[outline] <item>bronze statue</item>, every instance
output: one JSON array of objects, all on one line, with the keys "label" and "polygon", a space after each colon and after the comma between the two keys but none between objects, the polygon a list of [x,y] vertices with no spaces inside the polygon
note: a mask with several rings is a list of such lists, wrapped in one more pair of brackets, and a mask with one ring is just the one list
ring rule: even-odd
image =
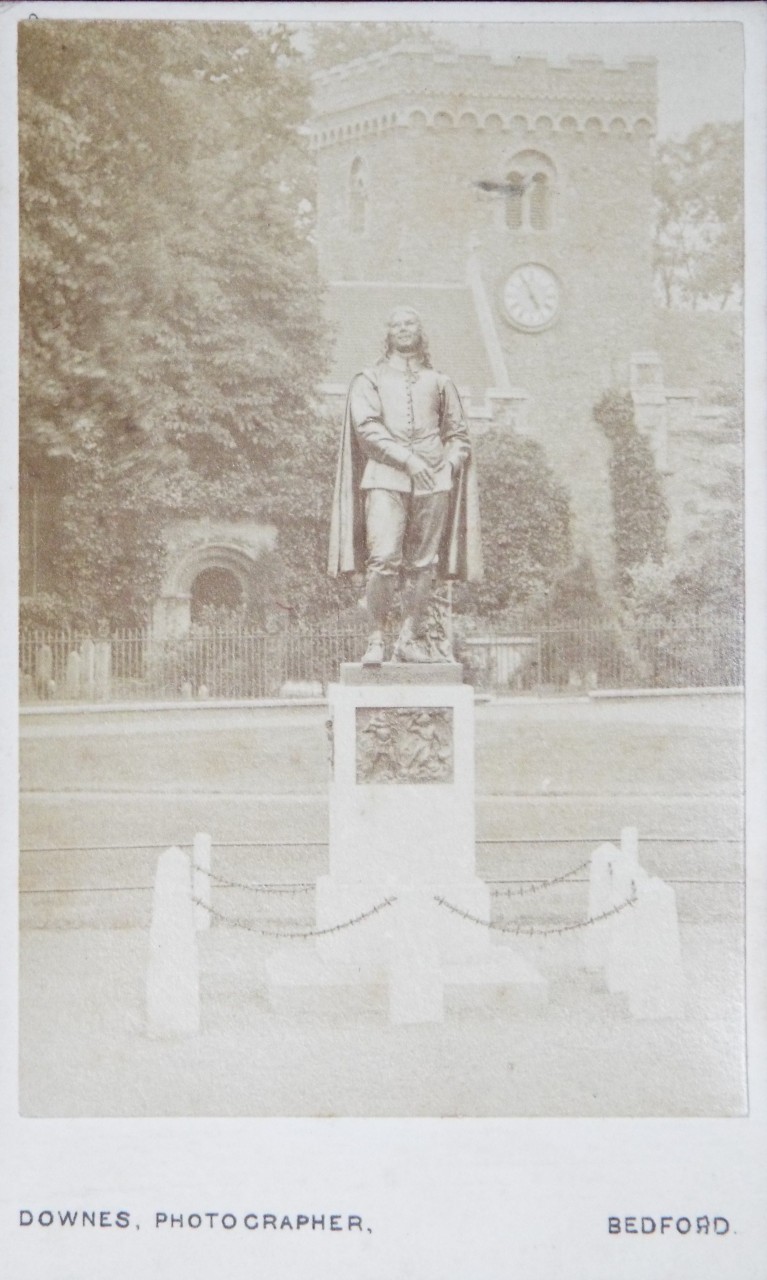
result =
[{"label": "bronze statue", "polygon": [[384,358],[353,377],[348,396],[335,489],[331,527],[329,566],[330,575],[367,569],[366,604],[373,624],[363,663],[377,666],[385,659],[385,629],[398,581],[403,575],[403,619],[393,653],[393,661],[418,662],[445,660],[429,636],[434,621],[430,610],[435,567],[443,579],[479,580],[482,570],[477,497],[469,434],[459,395],[451,379],[433,369],[419,314],[411,307],[398,307],[389,317]]}]

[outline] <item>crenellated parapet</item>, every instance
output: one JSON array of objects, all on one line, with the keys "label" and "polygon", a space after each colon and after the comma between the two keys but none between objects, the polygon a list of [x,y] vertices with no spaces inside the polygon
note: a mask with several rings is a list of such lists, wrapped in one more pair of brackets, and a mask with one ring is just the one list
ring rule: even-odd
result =
[{"label": "crenellated parapet", "polygon": [[322,148],[395,129],[451,130],[539,135],[578,133],[646,137],[655,133],[656,105],[656,65],[654,59],[632,59],[621,65],[610,65],[593,58],[573,58],[559,66],[542,57],[526,56],[502,63],[487,55],[467,53],[441,55],[420,46],[404,45],[385,53],[378,53],[331,69],[316,76],[311,140],[314,147]]}]

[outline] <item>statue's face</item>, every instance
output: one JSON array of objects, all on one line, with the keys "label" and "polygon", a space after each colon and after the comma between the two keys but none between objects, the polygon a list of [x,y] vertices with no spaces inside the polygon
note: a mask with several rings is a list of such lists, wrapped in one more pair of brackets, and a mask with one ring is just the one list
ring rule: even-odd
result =
[{"label": "statue's face", "polygon": [[419,350],[422,340],[422,329],[420,320],[416,312],[409,308],[401,308],[394,311],[389,319],[388,328],[389,345],[392,349],[404,354]]}]

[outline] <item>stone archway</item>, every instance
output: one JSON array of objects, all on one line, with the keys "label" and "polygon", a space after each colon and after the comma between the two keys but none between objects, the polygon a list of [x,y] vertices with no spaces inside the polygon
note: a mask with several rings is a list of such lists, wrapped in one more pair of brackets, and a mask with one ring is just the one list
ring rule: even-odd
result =
[{"label": "stone archway", "polygon": [[231,613],[237,610],[247,598],[247,594],[239,577],[229,567],[209,566],[199,572],[192,583],[190,609],[192,623],[201,621],[207,610],[225,610]]},{"label": "stone archway", "polygon": [[166,571],[160,594],[153,608],[153,631],[157,637],[180,636],[188,632],[192,619],[192,606],[195,593],[207,582],[210,592],[215,595],[217,583],[221,593],[246,602],[252,598],[255,565],[263,552],[274,549],[277,533],[275,527],[248,522],[177,521],[166,529]]}]

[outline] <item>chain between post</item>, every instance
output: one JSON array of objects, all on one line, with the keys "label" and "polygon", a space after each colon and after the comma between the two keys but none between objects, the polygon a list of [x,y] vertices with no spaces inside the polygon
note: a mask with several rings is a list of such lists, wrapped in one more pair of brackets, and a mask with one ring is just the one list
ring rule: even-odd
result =
[{"label": "chain between post", "polygon": [[564,882],[590,866],[590,859],[587,859],[576,867],[554,878],[517,889],[493,890],[494,896],[509,898],[525,896],[542,891],[559,883]]},{"label": "chain between post", "polygon": [[[206,875],[220,888],[239,888],[255,892],[284,894],[306,893],[314,890],[314,884],[286,885],[262,885],[224,878],[194,863],[193,870],[199,874]],[[587,859],[575,867],[556,877],[517,889],[492,889],[494,896],[506,898],[521,897],[543,891],[551,887],[564,882],[590,866],[590,859]]]},{"label": "chain between post", "polygon": [[440,906],[454,914],[481,927],[518,936],[544,936],[564,933],[584,928],[616,915],[626,908],[634,905],[637,899],[635,894],[618,905],[596,916],[590,917],[586,920],[549,928],[535,928],[531,926],[515,925],[511,926],[496,922],[484,920],[450,903],[442,897],[435,896],[433,900]]},{"label": "chain between post", "polygon": [[340,923],[322,929],[296,930],[291,931],[259,928],[247,922],[226,915],[216,910],[193,895],[191,900],[193,904],[204,909],[214,918],[226,924],[266,937],[308,939],[335,933],[360,923],[394,904],[397,898],[386,898],[368,910]]},{"label": "chain between post", "polygon": [[277,884],[273,885],[256,884],[223,878],[203,867],[192,863],[192,869],[196,874],[208,876],[217,887],[224,888],[238,888],[261,893],[289,894],[306,893],[314,890],[314,884],[281,885]]}]

